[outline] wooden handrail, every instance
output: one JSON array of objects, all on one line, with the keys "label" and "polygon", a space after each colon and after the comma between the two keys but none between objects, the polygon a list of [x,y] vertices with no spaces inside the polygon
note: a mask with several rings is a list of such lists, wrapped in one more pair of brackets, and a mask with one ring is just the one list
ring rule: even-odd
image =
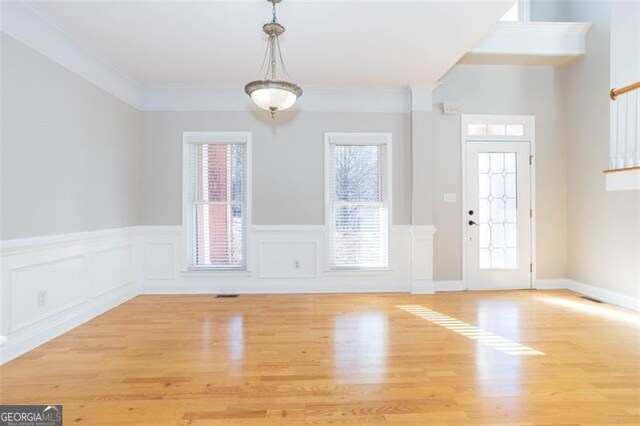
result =
[{"label": "wooden handrail", "polygon": [[612,169],[604,170],[603,173],[607,174],[611,173],[622,172],[639,170],[640,172],[640,166],[634,166],[636,167],[631,167],[616,169]]},{"label": "wooden handrail", "polygon": [[611,89],[610,94],[610,99],[616,101],[617,97],[628,92],[635,90],[640,89],[640,81],[639,81],[626,86],[619,89]]}]

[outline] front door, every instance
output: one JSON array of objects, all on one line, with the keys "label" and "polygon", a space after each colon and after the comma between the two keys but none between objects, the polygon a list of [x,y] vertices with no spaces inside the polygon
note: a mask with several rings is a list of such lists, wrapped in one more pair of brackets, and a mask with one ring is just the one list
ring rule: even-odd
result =
[{"label": "front door", "polygon": [[532,276],[531,243],[531,186],[530,143],[526,141],[511,142],[507,141],[493,142],[475,141],[466,143],[466,210],[464,214],[464,226],[466,230],[466,280],[468,289],[495,289],[530,288]]}]

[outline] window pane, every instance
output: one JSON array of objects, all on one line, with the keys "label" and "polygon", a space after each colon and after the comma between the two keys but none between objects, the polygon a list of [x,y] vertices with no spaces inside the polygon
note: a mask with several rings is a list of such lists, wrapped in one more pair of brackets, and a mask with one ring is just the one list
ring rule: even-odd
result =
[{"label": "window pane", "polygon": [[524,125],[507,125],[506,127],[506,131],[507,135],[514,136],[524,136]]},{"label": "window pane", "polygon": [[337,145],[334,150],[335,166],[335,199],[338,201],[380,201],[382,196],[381,189],[381,184],[382,176],[379,157],[380,146],[350,145]]},{"label": "window pane", "polygon": [[194,257],[196,265],[227,266],[243,266],[243,229],[244,225],[243,210],[242,205],[218,204],[211,205],[196,205],[195,210],[195,237],[196,241]]},{"label": "window pane", "polygon": [[330,241],[332,256],[331,263],[333,268],[350,268],[387,267],[388,260],[387,167],[386,145],[349,145],[331,144],[330,149],[331,155],[329,197],[329,209],[331,228]]},{"label": "window pane", "polygon": [[239,202],[243,202],[245,199],[245,187],[246,155],[245,157],[246,146],[244,145],[234,144],[236,145],[231,145],[231,168],[230,172],[231,176],[231,190],[230,192],[232,201]]},{"label": "window pane", "polygon": [[244,201],[245,159],[245,145],[235,144],[202,144],[195,147],[196,153],[195,193],[197,201],[226,202],[231,200],[238,201]]},{"label": "window pane", "polygon": [[205,144],[197,146],[197,166],[196,199],[200,201],[219,201],[223,202],[227,200],[229,154],[227,145],[208,145]]},{"label": "window pane", "polygon": [[246,144],[194,144],[191,149],[193,154],[192,163],[194,168],[191,174],[193,191],[191,195],[192,203],[192,246],[193,252],[192,261],[194,266],[231,267],[243,267],[244,262],[245,220],[246,157]]},{"label": "window pane", "polygon": [[505,125],[488,125],[488,135],[505,135]]},{"label": "window pane", "polygon": [[479,124],[481,125],[474,124],[470,124],[472,125],[468,125],[468,134],[471,135],[486,135],[487,133],[487,128],[486,124]]},{"label": "window pane", "polygon": [[[505,153],[478,153],[479,173],[479,269],[518,269],[517,218],[517,175],[516,166],[517,154],[510,152]],[[491,182],[488,186],[486,182]]]},{"label": "window pane", "polygon": [[386,265],[386,249],[387,231],[386,208],[381,205],[364,204],[360,205],[335,204],[334,209],[334,262],[336,266],[378,267]]}]

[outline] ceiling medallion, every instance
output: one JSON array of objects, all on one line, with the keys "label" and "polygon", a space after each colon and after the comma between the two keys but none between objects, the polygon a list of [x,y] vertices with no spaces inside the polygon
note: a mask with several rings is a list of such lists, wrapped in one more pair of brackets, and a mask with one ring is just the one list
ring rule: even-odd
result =
[{"label": "ceiling medallion", "polygon": [[[285,110],[291,107],[302,94],[303,92],[299,86],[291,82],[285,80],[289,78],[283,59],[278,37],[285,32],[285,27],[277,22],[276,9],[276,4],[283,0],[266,0],[272,3],[272,21],[263,25],[263,30],[268,36],[268,40],[264,58],[260,73],[264,73],[263,79],[250,82],[245,87],[245,91],[256,105],[261,108],[270,111],[272,118],[274,118],[276,112]],[[278,66],[281,70],[281,78],[278,77]]]}]

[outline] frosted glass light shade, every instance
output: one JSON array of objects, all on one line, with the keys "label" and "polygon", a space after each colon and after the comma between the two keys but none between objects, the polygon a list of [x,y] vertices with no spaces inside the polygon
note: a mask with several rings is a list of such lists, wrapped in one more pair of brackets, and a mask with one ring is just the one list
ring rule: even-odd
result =
[{"label": "frosted glass light shade", "polygon": [[252,92],[250,96],[254,103],[261,108],[267,110],[274,110],[279,111],[288,109],[294,104],[297,98],[294,94],[286,90],[273,88],[269,88],[267,89],[259,89]]},{"label": "frosted glass light shade", "polygon": [[245,91],[256,105],[261,108],[272,112],[285,110],[291,107],[302,94],[302,89],[296,85],[292,83],[284,81],[259,80],[250,83],[245,86]]}]

